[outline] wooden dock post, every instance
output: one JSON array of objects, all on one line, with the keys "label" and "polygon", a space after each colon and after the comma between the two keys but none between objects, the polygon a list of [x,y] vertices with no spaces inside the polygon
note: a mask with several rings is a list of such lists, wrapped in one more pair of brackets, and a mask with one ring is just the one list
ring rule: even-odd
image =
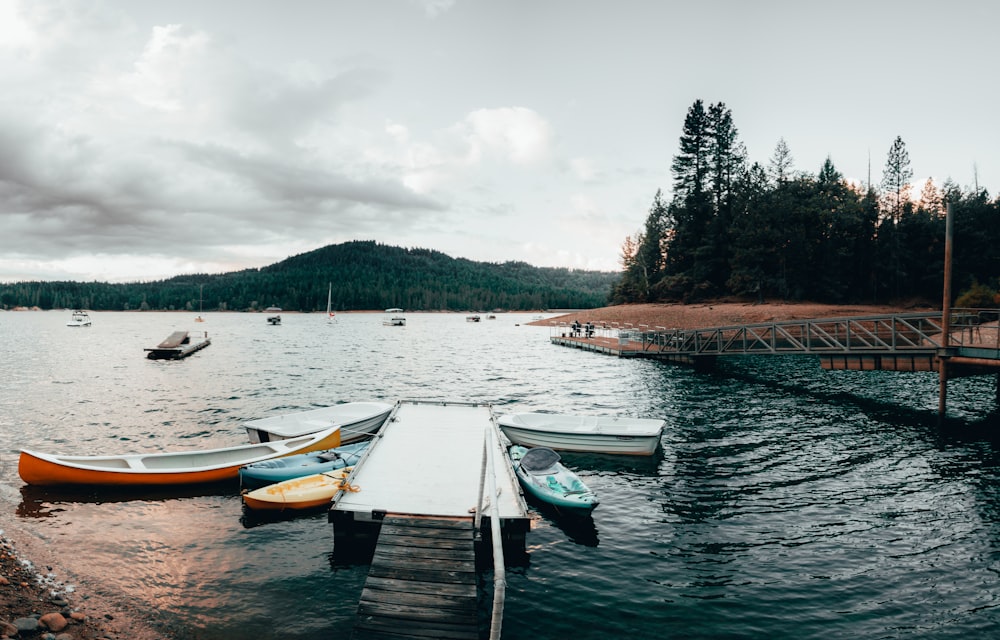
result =
[{"label": "wooden dock post", "polygon": [[952,262],[953,223],[952,206],[950,201],[946,207],[946,227],[942,313],[942,347],[938,355],[939,383],[939,392],[938,415],[942,419],[946,413],[947,386],[948,376],[948,363],[950,343],[950,333]]}]

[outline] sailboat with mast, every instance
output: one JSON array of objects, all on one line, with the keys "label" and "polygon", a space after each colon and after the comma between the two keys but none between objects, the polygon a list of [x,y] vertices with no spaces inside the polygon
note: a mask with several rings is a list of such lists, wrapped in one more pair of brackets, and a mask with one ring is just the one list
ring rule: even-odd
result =
[{"label": "sailboat with mast", "polygon": [[204,284],[200,285],[199,298],[199,315],[196,317],[195,322],[205,322],[201,314],[203,311],[203,285]]},{"label": "sailboat with mast", "polygon": [[327,318],[328,322],[335,322],[335,314],[332,310],[332,282],[330,282],[328,290],[327,313]]}]

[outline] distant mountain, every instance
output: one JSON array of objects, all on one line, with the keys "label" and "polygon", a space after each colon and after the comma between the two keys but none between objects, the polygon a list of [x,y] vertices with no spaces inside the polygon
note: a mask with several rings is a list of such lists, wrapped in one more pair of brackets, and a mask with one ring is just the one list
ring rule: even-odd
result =
[{"label": "distant mountain", "polygon": [[215,275],[202,274],[181,276],[158,282],[121,284],[62,282],[26,282],[0,285],[0,307],[9,309],[18,306],[37,306],[43,309],[60,308],[83,308],[95,310],[258,310],[274,305],[290,311],[320,311],[326,308],[328,286],[332,282],[334,310],[371,310],[398,307],[410,310],[528,310],[552,308],[592,308],[606,305],[620,273],[534,267],[522,262],[487,263],[455,258],[429,249],[408,249],[379,244],[373,241],[352,241],[297,255],[267,267]]}]

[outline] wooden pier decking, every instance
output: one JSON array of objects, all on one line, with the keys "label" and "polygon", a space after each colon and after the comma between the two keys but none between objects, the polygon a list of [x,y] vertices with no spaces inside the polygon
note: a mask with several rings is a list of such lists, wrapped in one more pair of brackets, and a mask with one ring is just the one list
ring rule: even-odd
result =
[{"label": "wooden pier decking", "polygon": [[[491,405],[453,402],[399,401],[346,482],[352,490],[339,492],[334,498],[328,517],[334,528],[335,545],[346,537],[377,533],[374,556],[358,608],[353,638],[480,638],[476,555],[477,527],[487,520],[490,526],[496,575],[502,577],[502,550],[497,547],[501,540],[522,544],[531,523],[521,490],[501,440]],[[494,616],[503,612],[494,602]]]},{"label": "wooden pier decking", "polygon": [[407,638],[473,640],[479,639],[478,608],[478,595],[472,518],[456,519],[419,518],[393,515],[383,520],[374,557],[362,594],[352,637],[358,640],[402,639]]}]

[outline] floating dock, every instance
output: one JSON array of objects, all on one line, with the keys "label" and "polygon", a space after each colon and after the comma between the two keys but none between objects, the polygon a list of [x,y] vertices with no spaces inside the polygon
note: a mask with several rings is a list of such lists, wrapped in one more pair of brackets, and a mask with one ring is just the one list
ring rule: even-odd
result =
[{"label": "floating dock", "polygon": [[[335,496],[329,514],[336,545],[351,537],[377,536],[374,556],[358,608],[353,638],[478,638],[480,625],[476,571],[476,541],[490,539],[496,574],[502,578],[502,545],[522,545],[530,524],[528,510],[508,456],[492,408],[489,404],[399,401],[346,481],[347,487]],[[491,546],[480,544],[481,551]]]}]

